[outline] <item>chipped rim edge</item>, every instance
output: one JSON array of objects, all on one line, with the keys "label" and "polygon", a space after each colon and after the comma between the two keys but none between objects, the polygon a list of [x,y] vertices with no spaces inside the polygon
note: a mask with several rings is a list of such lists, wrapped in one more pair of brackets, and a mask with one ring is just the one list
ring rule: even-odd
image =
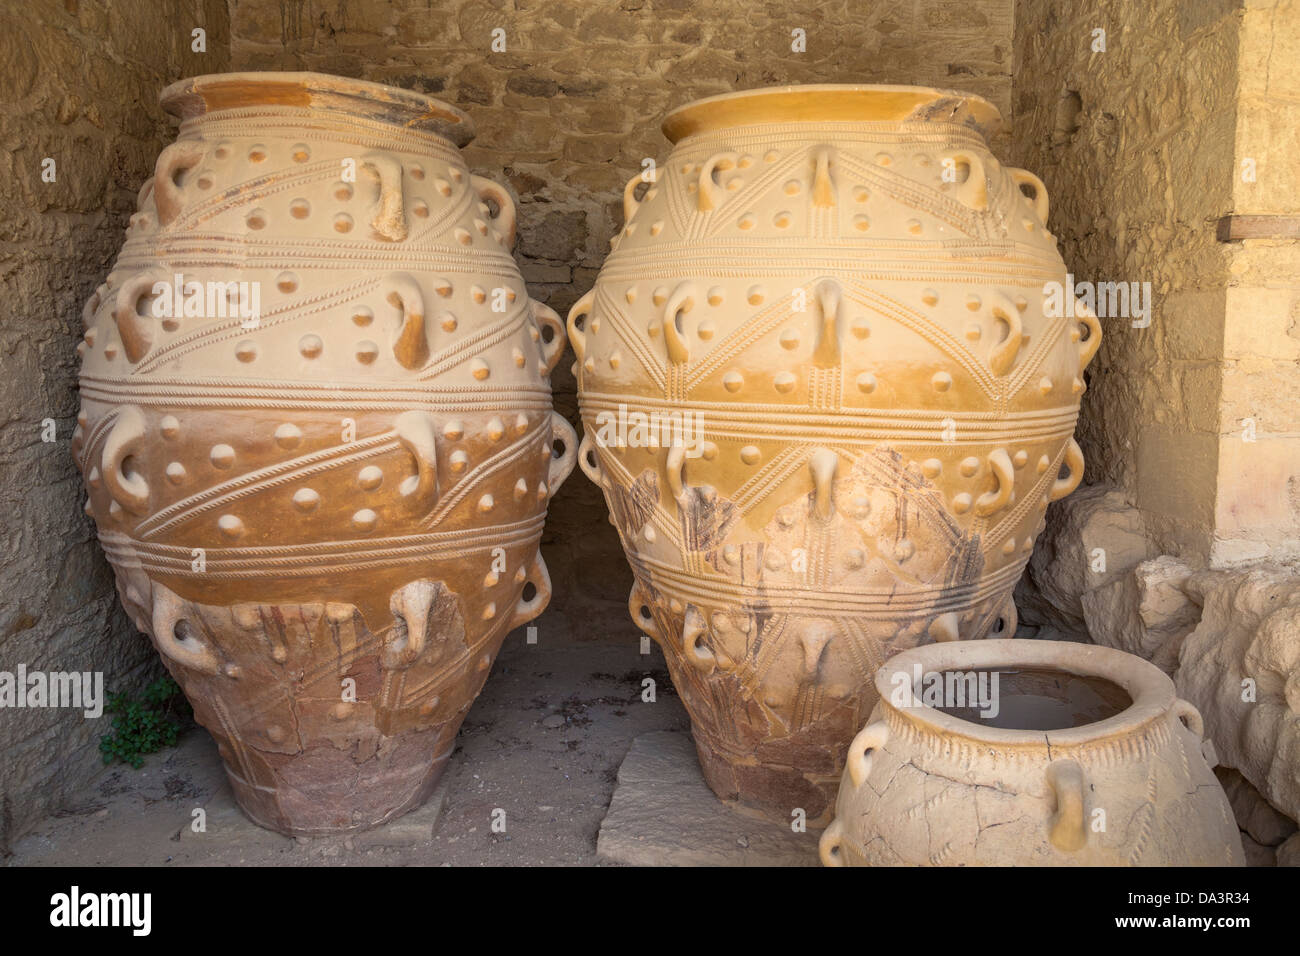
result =
[{"label": "chipped rim edge", "polygon": [[[662,133],[674,144],[693,134],[743,126],[789,122],[902,121],[928,118],[917,115],[927,107],[946,100],[960,100],[951,122],[971,127],[987,139],[1002,129],[1003,119],[998,108],[982,96],[964,91],[922,86],[878,84],[809,84],[763,87],[712,96],[690,102],[669,112],[661,124]],[[810,94],[818,94],[810,111],[806,106]]]},{"label": "chipped rim edge", "polygon": [[210,112],[261,103],[312,108],[327,108],[378,119],[386,108],[392,114],[388,121],[407,129],[440,135],[462,148],[477,134],[469,114],[442,100],[402,88],[365,80],[313,72],[252,71],[201,75],[184,79],[171,84],[161,91],[159,100],[165,111],[185,121]]}]

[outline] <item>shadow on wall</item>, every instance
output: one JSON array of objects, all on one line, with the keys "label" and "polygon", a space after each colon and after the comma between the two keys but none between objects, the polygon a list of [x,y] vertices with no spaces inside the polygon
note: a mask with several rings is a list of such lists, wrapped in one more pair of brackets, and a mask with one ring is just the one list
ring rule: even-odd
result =
[{"label": "shadow on wall", "polygon": [[[227,70],[229,59],[228,11],[221,0],[145,4],[36,1],[0,11],[0,138],[7,146],[0,186],[3,298],[15,306],[0,313],[0,405],[5,439],[0,456],[0,507],[6,513],[0,559],[5,585],[0,595],[0,671],[102,672],[106,690],[134,691],[163,672],[153,648],[127,621],[89,519],[82,513],[85,493],[68,448],[78,410],[77,377],[82,306],[111,267],[141,185],[152,174],[156,154],[174,136],[158,103],[158,91],[180,75]],[[26,707],[0,710],[0,856],[35,819],[63,807],[100,768],[98,740],[112,718],[86,719],[80,709]]]}]

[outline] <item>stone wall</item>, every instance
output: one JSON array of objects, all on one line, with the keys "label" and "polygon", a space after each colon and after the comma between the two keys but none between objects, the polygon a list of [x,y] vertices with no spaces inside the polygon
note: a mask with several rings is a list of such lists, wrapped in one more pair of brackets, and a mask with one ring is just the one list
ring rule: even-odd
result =
[{"label": "stone wall", "polygon": [[[76,386],[82,305],[110,268],[140,187],[172,132],[156,100],[162,87],[185,74],[226,70],[229,60],[228,12],[222,0],[110,1],[32,0],[0,9],[0,232],[0,275],[6,307],[0,314],[0,431],[0,509],[5,514],[0,542],[0,670],[103,671],[107,691],[132,690],[161,670],[151,645],[125,619],[90,519],[81,512],[86,497],[68,449],[78,405]],[[0,709],[0,857],[26,825],[81,793],[100,763],[96,745],[112,719],[85,720],[79,710]],[[191,51],[194,28],[206,29],[206,54]],[[42,441],[44,420],[53,419],[54,442]],[[53,182],[43,181],[46,158],[54,160]]]},{"label": "stone wall", "polygon": [[[1212,563],[1218,567],[1260,559],[1289,560],[1300,558],[1300,241],[1278,237],[1280,228],[1274,220],[1264,233],[1272,237],[1230,242],[1220,405],[1220,446]],[[1300,78],[1294,65],[1300,61],[1300,2],[1296,0],[1247,0],[1240,15],[1232,209],[1237,215],[1300,216]]]},{"label": "stone wall", "polygon": [[[506,180],[520,199],[518,258],[531,293],[562,313],[591,286],[622,218],[622,189],[646,157],[663,160],[670,147],[658,129],[665,112],[692,99],[740,89],[784,83],[901,83],[958,88],[986,96],[1006,113],[1010,108],[1012,0],[961,0],[786,2],[779,0],[517,0],[509,5],[471,0],[395,0],[391,3],[231,0],[233,70],[313,70],[380,81],[433,94],[469,111],[479,132],[466,157],[475,173]],[[577,471],[552,502],[543,544],[555,587],[551,614],[566,614],[579,634],[596,639],[611,637],[591,605],[625,606],[632,579],[599,491]],[[577,424],[576,384],[565,360],[553,379],[557,409]],[[795,29],[804,31],[807,52],[793,52]],[[492,51],[496,29],[504,30],[505,51]],[[1005,156],[1006,140],[993,144]]]},{"label": "stone wall", "polygon": [[1268,240],[1220,242],[1215,229],[1220,218],[1235,212],[1294,213],[1300,201],[1296,77],[1275,64],[1295,61],[1300,37],[1294,0],[1270,3],[1234,0],[1160,0],[1138,5],[1121,0],[1017,0],[1012,161],[1040,174],[1052,195],[1052,228],[1076,280],[1150,283],[1154,299],[1148,328],[1133,327],[1140,318],[1102,318],[1106,338],[1091,369],[1081,417],[1081,440],[1088,462],[1087,483],[1112,483],[1139,509],[1155,550],[1216,567],[1264,557],[1283,558],[1300,554],[1300,431],[1296,399],[1300,333],[1296,243]]},{"label": "stone wall", "polygon": [[[1046,182],[1052,202],[1050,227],[1076,280],[1150,282],[1154,298],[1150,327],[1134,328],[1130,319],[1103,317],[1104,343],[1089,372],[1079,435],[1087,461],[1087,482],[1118,485],[1139,506],[1160,551],[1208,556],[1215,503],[1225,297],[1231,251],[1215,238],[1214,220],[1232,210],[1238,19],[1234,2],[1163,0],[1137,5],[1120,0],[1018,0],[1015,55],[1013,161],[1036,172]],[[1097,29],[1104,30],[1105,52],[1093,50]]]}]

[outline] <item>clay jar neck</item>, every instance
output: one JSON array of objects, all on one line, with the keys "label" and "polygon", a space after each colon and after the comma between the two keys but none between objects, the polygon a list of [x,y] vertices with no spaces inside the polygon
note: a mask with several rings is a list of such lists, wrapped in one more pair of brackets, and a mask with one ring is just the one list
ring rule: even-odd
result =
[{"label": "clay jar neck", "polygon": [[694,135],[725,130],[773,125],[788,129],[793,124],[821,125],[849,123],[874,124],[934,123],[956,125],[976,132],[986,140],[1001,128],[1002,120],[997,108],[979,96],[951,90],[908,86],[828,84],[774,87],[725,94],[694,101],[671,112],[663,121],[662,132],[675,145]]},{"label": "clay jar neck", "polygon": [[422,94],[370,82],[310,72],[253,72],[205,75],[182,80],[167,87],[159,96],[163,109],[186,124],[229,111],[262,108],[284,110],[287,122],[312,114],[328,115],[331,120],[369,125],[379,123],[448,140],[454,147],[464,147],[476,134],[470,116],[450,104]]},{"label": "clay jar neck", "polygon": [[[876,675],[875,685],[890,721],[900,721],[926,737],[947,741],[957,739],[1003,751],[1041,749],[1047,741],[1054,748],[1086,748],[1129,735],[1142,735],[1168,720],[1176,699],[1173,682],[1149,662],[1109,648],[1066,642],[992,639],[935,644],[915,648],[894,656]],[[1010,676],[1001,680],[999,704],[1003,710],[1018,710],[1011,699],[1018,693],[1015,674],[1027,677],[1027,683],[1051,684],[1052,675],[1069,691],[1080,688],[1092,698],[1090,711],[1074,698],[1062,698],[1065,710],[1084,715],[1082,719],[1055,725],[986,722],[978,717],[955,716],[953,706],[930,707],[915,682],[916,675],[979,674],[993,671]],[[899,689],[906,680],[915,690],[904,706],[897,706]]]}]

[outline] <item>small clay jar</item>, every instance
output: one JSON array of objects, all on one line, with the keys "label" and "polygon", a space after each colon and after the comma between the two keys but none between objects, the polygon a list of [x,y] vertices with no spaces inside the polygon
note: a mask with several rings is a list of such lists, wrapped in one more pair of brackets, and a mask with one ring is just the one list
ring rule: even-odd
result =
[{"label": "small clay jar", "polygon": [[1176,695],[1172,680],[1149,662],[1113,649],[1080,643],[1027,640],[991,640],[930,645],[896,654],[875,676],[879,702],[871,719],[849,746],[834,819],[820,840],[821,859],[828,866],[969,865],[1244,866],[1242,843],[1228,801],[1212,771],[1213,755],[1196,708]]}]

